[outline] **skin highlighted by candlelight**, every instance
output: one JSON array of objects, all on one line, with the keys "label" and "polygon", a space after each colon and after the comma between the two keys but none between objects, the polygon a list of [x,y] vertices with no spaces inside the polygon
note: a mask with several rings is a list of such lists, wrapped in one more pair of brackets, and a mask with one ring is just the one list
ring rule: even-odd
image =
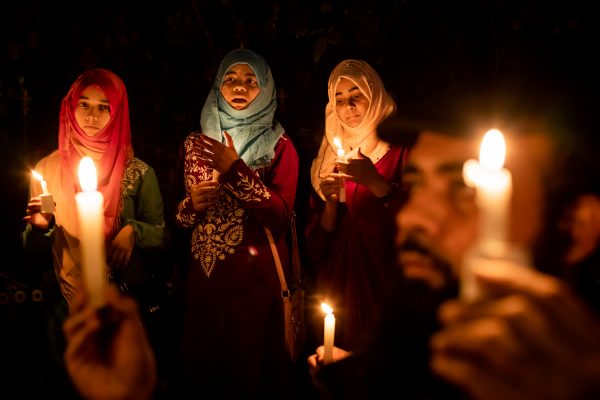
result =
[{"label": "skin highlighted by candlelight", "polygon": [[104,287],[106,283],[106,269],[104,241],[104,199],[102,193],[96,190],[97,186],[97,177],[95,165],[90,157],[83,157],[79,166],[79,178],[82,192],[75,194],[78,214],[79,227],[81,231],[81,252],[83,280],[91,306],[99,308],[104,305]]}]

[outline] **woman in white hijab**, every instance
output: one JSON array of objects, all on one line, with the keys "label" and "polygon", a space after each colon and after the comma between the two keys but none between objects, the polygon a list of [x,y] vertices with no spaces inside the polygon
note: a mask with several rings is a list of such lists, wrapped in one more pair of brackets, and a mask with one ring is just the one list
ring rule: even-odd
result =
[{"label": "woman in white hijab", "polygon": [[307,251],[313,265],[317,266],[315,291],[333,307],[336,317],[336,347],[352,350],[365,342],[365,333],[374,323],[385,286],[393,272],[394,254],[394,207],[400,202],[399,189],[402,165],[407,153],[405,148],[392,146],[378,138],[376,131],[379,124],[396,110],[396,104],[385,89],[377,72],[367,62],[349,59],[338,64],[331,73],[328,85],[329,102],[326,107],[325,133],[317,156],[312,162],[311,180],[314,191],[311,201],[311,216],[306,232]]}]

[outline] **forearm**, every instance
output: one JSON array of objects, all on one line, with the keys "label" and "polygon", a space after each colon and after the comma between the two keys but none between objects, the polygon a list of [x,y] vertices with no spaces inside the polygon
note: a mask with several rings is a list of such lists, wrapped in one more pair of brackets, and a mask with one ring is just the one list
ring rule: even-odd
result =
[{"label": "forearm", "polygon": [[53,238],[54,232],[55,227],[54,218],[53,218],[49,227],[46,231],[38,228],[33,227],[32,225],[28,224],[22,234],[22,241],[23,247],[25,251],[32,252],[41,251],[47,249],[51,246]]},{"label": "forearm", "polygon": [[280,185],[267,186],[242,160],[237,160],[229,171],[225,174],[221,176],[221,182],[224,188],[230,192],[242,206],[245,210],[263,225],[273,229],[278,230],[285,226],[291,217],[293,209],[293,203],[295,195],[295,180],[290,178],[289,186],[285,187]]},{"label": "forearm", "polygon": [[326,201],[322,212],[320,216],[319,221],[320,225],[325,231],[330,232],[334,231],[336,225],[337,219],[337,211],[338,203],[330,201]]}]

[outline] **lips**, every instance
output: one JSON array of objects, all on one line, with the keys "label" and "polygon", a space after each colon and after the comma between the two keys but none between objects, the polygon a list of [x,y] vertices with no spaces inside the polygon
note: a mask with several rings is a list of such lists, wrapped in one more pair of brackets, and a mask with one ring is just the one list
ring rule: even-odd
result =
[{"label": "lips", "polygon": [[408,269],[417,270],[429,270],[434,269],[433,262],[432,258],[421,253],[416,251],[400,251],[398,255],[398,261],[404,270]]},{"label": "lips", "polygon": [[246,103],[247,101],[246,99],[242,98],[236,98],[232,99],[232,102],[235,103],[240,103],[238,104]]}]

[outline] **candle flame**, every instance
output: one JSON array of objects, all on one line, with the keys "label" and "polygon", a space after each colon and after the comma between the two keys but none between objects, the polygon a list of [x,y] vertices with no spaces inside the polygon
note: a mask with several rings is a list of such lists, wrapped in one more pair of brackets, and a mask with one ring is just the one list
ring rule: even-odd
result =
[{"label": "candle flame", "polygon": [[31,170],[32,174],[34,178],[41,182],[42,180],[43,182],[43,176],[34,170]]},{"label": "candle flame", "polygon": [[506,151],[506,145],[502,133],[496,129],[491,129],[485,134],[480,147],[480,163],[484,168],[492,170],[501,170],[504,164]]},{"label": "candle flame", "polygon": [[80,182],[81,187],[83,191],[95,191],[97,187],[97,179],[96,170],[93,161],[90,157],[85,157],[81,159],[78,171]]},{"label": "candle flame", "polygon": [[333,309],[328,305],[325,303],[321,303],[321,307],[326,314],[331,314],[333,313]]},{"label": "candle flame", "polygon": [[338,137],[334,137],[333,142],[340,150],[342,148],[342,144],[340,139]]}]

